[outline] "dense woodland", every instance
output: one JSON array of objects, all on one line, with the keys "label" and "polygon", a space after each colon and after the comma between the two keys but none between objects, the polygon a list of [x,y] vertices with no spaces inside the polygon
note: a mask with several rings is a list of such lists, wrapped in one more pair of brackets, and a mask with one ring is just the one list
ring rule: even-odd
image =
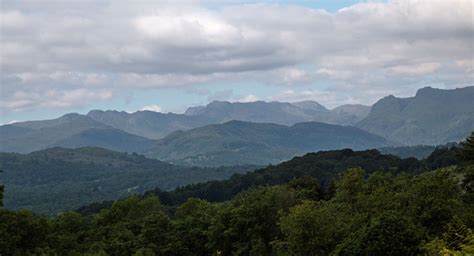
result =
[{"label": "dense woodland", "polygon": [[[174,210],[170,210],[155,193],[150,192],[143,196],[132,196],[115,202],[97,213],[83,214],[76,212],[67,212],[51,218],[36,215],[27,210],[13,211],[0,208],[0,253],[6,255],[50,254],[63,255],[419,255],[468,255],[474,253],[474,197],[472,184],[474,177],[474,135],[459,149],[436,150],[426,161],[402,160],[392,156],[379,155],[374,158],[367,151],[360,154],[348,151],[326,152],[342,163],[335,168],[330,161],[305,161],[305,156],[278,166],[261,169],[247,175],[236,176],[225,182],[244,182],[245,178],[257,179],[248,186],[237,186],[236,191],[219,200],[208,200],[188,198]],[[316,168],[328,173],[340,170],[341,175],[316,177]],[[287,176],[285,169],[297,174]],[[205,183],[197,186],[211,186],[215,183]],[[193,186],[180,189],[192,191]]]},{"label": "dense woodland", "polygon": [[256,166],[241,166],[214,168],[203,168],[178,166],[145,157],[141,155],[123,153],[95,147],[86,147],[77,149],[53,148],[27,154],[7,153],[0,153],[0,179],[8,189],[5,192],[4,204],[6,208],[13,209],[28,208],[37,213],[52,215],[65,211],[73,210],[86,204],[106,200],[114,200],[134,194],[141,193],[159,187],[166,191],[181,186],[192,183],[229,178],[233,173],[243,173],[253,170]]}]

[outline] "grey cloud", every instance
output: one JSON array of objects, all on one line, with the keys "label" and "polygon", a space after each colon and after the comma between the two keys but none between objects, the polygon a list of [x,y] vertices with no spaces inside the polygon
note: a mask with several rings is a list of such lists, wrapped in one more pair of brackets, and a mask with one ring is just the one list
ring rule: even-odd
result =
[{"label": "grey cloud", "polygon": [[[412,93],[420,83],[433,81],[447,88],[472,82],[474,46],[474,26],[472,22],[472,2],[468,0],[444,1],[425,1],[399,0],[386,3],[362,3],[332,13],[296,6],[269,4],[234,4],[211,10],[203,8],[197,1],[187,1],[178,5],[173,1],[2,1],[0,24],[0,62],[2,73],[2,89],[2,101],[23,102],[25,106],[43,106],[41,95],[54,90],[59,96],[94,90],[111,92],[121,88],[143,88],[182,87],[187,88],[207,82],[237,80],[255,80],[282,86],[305,84],[324,79],[333,81],[329,92],[340,93],[349,88],[367,93],[353,94],[367,99],[386,92]],[[325,96],[328,100],[344,102],[355,100],[349,97],[334,99]],[[13,103],[0,106],[9,110],[18,110]],[[55,104],[60,107],[68,104]],[[310,66],[303,69],[300,65]]]}]

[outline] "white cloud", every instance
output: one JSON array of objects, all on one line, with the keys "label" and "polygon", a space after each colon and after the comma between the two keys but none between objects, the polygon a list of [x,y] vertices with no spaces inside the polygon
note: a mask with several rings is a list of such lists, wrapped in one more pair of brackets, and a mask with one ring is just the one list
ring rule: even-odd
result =
[{"label": "white cloud", "polygon": [[140,111],[149,111],[158,112],[162,112],[162,108],[158,105],[154,104],[150,105],[148,105],[141,108]]},{"label": "white cloud", "polygon": [[2,125],[14,124],[12,123],[21,122],[18,120],[12,120],[4,123],[0,123],[0,127]]},{"label": "white cloud", "polygon": [[390,67],[389,70],[395,74],[400,75],[421,75],[428,74],[432,73],[437,70],[441,67],[441,63],[420,63],[422,64],[408,65],[401,65]]},{"label": "white cloud", "polygon": [[[223,5],[219,8],[207,9],[195,1],[67,1],[6,1],[2,2],[0,14],[0,56],[1,108],[5,111],[18,111],[39,107],[64,108],[83,105],[113,97],[119,90],[173,87],[188,89],[194,85],[213,82],[224,85],[229,82],[254,80],[279,86],[308,85],[316,81],[329,80],[330,87],[323,91],[329,101],[351,100],[355,97],[362,97],[365,101],[392,92],[412,93],[420,84],[433,81],[447,88],[472,84],[474,56],[472,0],[395,0],[384,3],[368,2],[357,4],[332,13],[293,5],[263,4],[241,4]],[[348,90],[355,96],[331,97],[325,94],[346,94]],[[300,97],[309,97],[314,90],[308,90]],[[81,100],[72,99],[74,95],[84,95]]]},{"label": "white cloud", "polygon": [[304,101],[308,100],[315,101],[321,103],[326,106],[332,107],[339,102],[351,103],[355,103],[351,98],[344,94],[334,94],[327,91],[319,90],[305,90],[299,91],[289,90],[285,90],[281,92],[271,96],[267,97],[267,100],[272,101],[295,102]]},{"label": "white cloud", "polygon": [[237,100],[237,102],[244,102],[242,103],[248,102],[252,102],[259,101],[260,99],[260,98],[252,94],[250,94],[246,96]]},{"label": "white cloud", "polygon": [[79,88],[65,91],[57,90],[35,91],[16,91],[6,100],[0,103],[0,108],[8,109],[15,112],[40,108],[69,108],[79,106],[87,106],[91,102],[106,100],[113,98],[113,92],[102,89],[91,91]]}]

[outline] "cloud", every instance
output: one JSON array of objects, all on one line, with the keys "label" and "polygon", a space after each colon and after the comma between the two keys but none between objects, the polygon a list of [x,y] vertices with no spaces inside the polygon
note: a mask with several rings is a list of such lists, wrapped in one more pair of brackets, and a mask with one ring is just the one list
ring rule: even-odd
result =
[{"label": "cloud", "polygon": [[141,108],[140,111],[149,111],[158,112],[162,112],[162,108],[158,105],[154,104],[150,105],[148,105]]},{"label": "cloud", "polygon": [[[297,90],[302,96],[317,92],[329,101],[343,103],[354,100],[369,101],[390,92],[410,94],[424,83],[433,83],[448,88],[472,84],[474,46],[473,41],[472,0],[441,1],[394,0],[387,2],[367,2],[353,5],[334,12],[313,9],[295,5],[269,4],[223,4],[211,9],[197,1],[75,1],[66,3],[59,1],[14,1],[4,0],[0,12],[0,69],[2,111],[22,111],[38,107],[65,108],[80,106],[115,97],[117,91],[172,87],[187,89],[205,83],[225,84],[238,81],[255,81],[278,86],[307,86],[322,81],[328,84],[324,90]],[[340,94],[344,97],[331,97],[326,94]],[[347,96],[348,89],[354,96]],[[83,95],[80,100],[72,98]]]},{"label": "cloud", "polygon": [[65,108],[65,109],[78,106],[87,106],[89,102],[101,101],[111,99],[114,94],[110,91],[102,89],[91,91],[79,88],[66,91],[57,90],[35,91],[16,91],[7,99],[0,103],[0,107],[3,109],[9,109],[15,112],[40,108]]},{"label": "cloud", "polygon": [[0,126],[11,124],[18,122],[21,122],[18,120],[11,120],[9,121],[4,123],[0,123]]},{"label": "cloud", "polygon": [[244,103],[248,102],[252,102],[259,101],[260,99],[260,98],[252,94],[250,94],[246,96],[237,100],[237,102],[242,102]]},{"label": "cloud", "polygon": [[395,74],[402,75],[421,75],[428,74],[432,73],[437,70],[441,67],[441,63],[420,63],[422,64],[410,65],[401,65],[390,67],[389,70]]}]

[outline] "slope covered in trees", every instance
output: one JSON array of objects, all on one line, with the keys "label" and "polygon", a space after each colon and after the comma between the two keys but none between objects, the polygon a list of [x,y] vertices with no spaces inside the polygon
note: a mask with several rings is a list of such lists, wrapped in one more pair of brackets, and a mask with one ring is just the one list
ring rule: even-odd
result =
[{"label": "slope covered in trees", "polygon": [[210,180],[229,178],[232,174],[252,170],[254,166],[240,167],[230,167],[214,169],[210,168],[198,168],[177,166],[152,159],[148,159],[140,155],[134,154],[121,153],[104,149],[87,147],[87,148],[72,149],[56,148],[34,152],[29,154],[0,153],[0,180],[7,187],[4,198],[5,202],[5,207],[14,209],[27,208],[39,213],[53,214],[59,212],[73,209],[97,201],[117,199],[123,196],[138,193],[159,187],[165,190],[170,190],[183,185]]},{"label": "slope covered in trees", "polygon": [[[189,198],[198,198],[213,202],[222,202],[230,199],[244,190],[261,186],[284,184],[295,178],[306,177],[315,178],[325,193],[329,193],[333,188],[331,182],[349,168],[363,168],[368,173],[382,171],[395,174],[403,172],[412,173],[419,173],[439,168],[458,164],[459,148],[440,147],[424,160],[420,161],[414,158],[401,159],[397,156],[380,154],[377,150],[355,151],[347,149],[305,154],[307,155],[300,157],[296,157],[289,161],[274,166],[270,166],[243,174],[236,174],[227,180],[217,181],[211,181],[179,187],[173,191],[164,191],[159,188],[146,192],[147,195],[158,195],[162,204],[173,207],[184,202]],[[81,207],[78,211],[85,214],[93,213],[111,205],[112,201],[101,202]]]},{"label": "slope covered in trees", "polygon": [[[457,161],[457,165],[419,173],[412,173],[410,165],[404,167],[407,171],[388,168],[394,171],[365,171],[361,168],[343,168],[329,189],[324,190],[315,178],[307,176],[293,178],[289,182],[277,185],[256,186],[238,193],[229,200],[222,203],[214,203],[190,197],[173,212],[169,212],[156,195],[133,196],[122,199],[103,209],[98,214],[85,215],[75,212],[65,212],[53,218],[40,217],[26,210],[12,211],[0,207],[0,254],[6,255],[234,255],[474,255],[474,192],[472,188],[474,180],[474,168],[472,156],[472,136],[460,150],[438,150],[428,158],[424,164],[431,167],[448,163],[453,157],[460,156],[461,162]],[[364,168],[383,168],[385,164],[377,163],[378,157],[389,166],[394,156],[367,157],[370,151],[359,154],[336,152],[326,152],[347,165],[351,163],[376,162],[368,164]],[[357,156],[348,162],[347,155]],[[316,164],[308,161],[307,166]]]},{"label": "slope covered in trees", "polygon": [[37,216],[23,210],[19,213],[0,208],[0,253],[7,255],[44,254],[138,255],[388,255],[468,255],[474,253],[474,239],[473,235],[474,205],[472,190],[468,189],[467,173],[472,171],[473,166],[466,165],[461,167],[444,168],[416,175],[412,174],[397,175],[385,172],[376,172],[367,176],[361,168],[348,169],[334,182],[334,192],[323,197],[317,181],[309,177],[294,179],[287,184],[257,187],[240,193],[231,200],[224,203],[211,203],[197,199],[189,199],[178,207],[175,213],[168,214],[156,196],[139,197],[135,196],[120,200],[96,215],[86,216],[72,212],[64,213],[52,219]]}]

